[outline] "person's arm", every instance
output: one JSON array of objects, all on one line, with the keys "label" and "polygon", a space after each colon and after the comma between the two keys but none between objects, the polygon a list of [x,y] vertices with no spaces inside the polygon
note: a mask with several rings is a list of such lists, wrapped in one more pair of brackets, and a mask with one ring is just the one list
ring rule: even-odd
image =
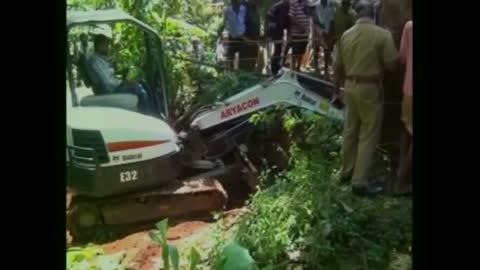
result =
[{"label": "person's arm", "polygon": [[403,30],[401,39],[400,52],[400,60],[404,63],[406,62],[407,54],[407,50],[410,43],[410,39],[409,30],[410,24],[411,23],[407,22]]},{"label": "person's arm", "polygon": [[337,44],[335,55],[335,58],[333,63],[334,75],[334,79],[333,83],[334,83],[335,94],[334,99],[338,98],[336,97],[341,97],[340,88],[340,87],[343,83],[345,79],[345,72],[344,65],[342,57],[341,42],[341,38]]},{"label": "person's arm", "polygon": [[114,77],[114,76],[115,75],[110,72],[110,68],[107,63],[98,57],[93,56],[90,60],[90,65],[92,70],[95,74],[99,81],[99,82],[104,89],[109,92],[114,92],[115,88],[119,86],[122,82]]},{"label": "person's arm", "polygon": [[265,40],[267,40],[272,37],[271,36],[275,30],[277,26],[274,19],[275,19],[275,15],[276,5],[275,5],[271,7],[267,13],[264,26],[265,35]]},{"label": "person's arm", "polygon": [[383,59],[384,66],[387,71],[393,71],[397,65],[399,58],[399,54],[397,49],[395,46],[393,38],[391,33],[389,31],[385,36],[385,37],[381,54]]}]

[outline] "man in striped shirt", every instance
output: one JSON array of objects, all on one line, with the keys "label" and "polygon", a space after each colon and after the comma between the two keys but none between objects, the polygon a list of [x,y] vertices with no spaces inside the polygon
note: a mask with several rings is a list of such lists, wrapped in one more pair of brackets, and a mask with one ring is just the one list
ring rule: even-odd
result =
[{"label": "man in striped shirt", "polygon": [[292,47],[292,55],[293,69],[300,72],[300,67],[302,58],[306,50],[310,33],[311,18],[307,14],[307,8],[305,0],[290,0],[290,6],[288,15],[290,20],[289,39],[292,40],[287,48]]}]

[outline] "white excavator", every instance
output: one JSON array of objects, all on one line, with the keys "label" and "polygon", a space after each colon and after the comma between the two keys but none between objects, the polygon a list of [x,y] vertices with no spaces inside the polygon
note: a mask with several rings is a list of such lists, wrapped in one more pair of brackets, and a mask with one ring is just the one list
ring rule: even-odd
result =
[{"label": "white excavator", "polygon": [[[80,55],[75,58],[67,48],[67,125],[66,129],[67,143],[67,188],[76,193],[67,211],[67,228],[74,237],[100,226],[121,225],[221,210],[225,207],[228,195],[222,186],[222,179],[232,175],[245,181],[254,189],[256,169],[250,160],[245,141],[246,136],[256,129],[248,120],[252,114],[278,105],[301,107],[338,120],[343,121],[343,113],[341,104],[329,102],[333,95],[333,84],[285,69],[277,75],[224,100],[198,109],[189,116],[187,128],[175,130],[169,114],[165,83],[166,71],[163,67],[163,51],[161,39],[151,27],[118,9],[91,11],[67,11],[67,34],[70,48],[79,27],[91,29],[98,25],[110,25],[113,30],[116,24],[128,24],[143,32],[145,57],[143,88],[147,91],[149,104],[152,109],[147,113],[139,111],[137,95],[126,93],[99,94],[86,71],[88,55]],[[82,83],[77,83],[80,76]]]}]

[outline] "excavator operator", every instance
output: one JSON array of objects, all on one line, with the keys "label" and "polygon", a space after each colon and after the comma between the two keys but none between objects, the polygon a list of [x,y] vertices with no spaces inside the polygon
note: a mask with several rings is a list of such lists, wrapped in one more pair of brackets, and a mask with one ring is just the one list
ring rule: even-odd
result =
[{"label": "excavator operator", "polygon": [[115,77],[115,70],[107,57],[109,52],[110,44],[110,40],[105,34],[98,34],[94,36],[94,52],[88,60],[88,71],[92,79],[93,87],[96,88],[96,94],[98,95],[116,93],[132,93],[137,95],[139,101],[138,106],[139,110],[143,112],[148,112],[149,110],[146,90],[137,81],[120,80]]}]

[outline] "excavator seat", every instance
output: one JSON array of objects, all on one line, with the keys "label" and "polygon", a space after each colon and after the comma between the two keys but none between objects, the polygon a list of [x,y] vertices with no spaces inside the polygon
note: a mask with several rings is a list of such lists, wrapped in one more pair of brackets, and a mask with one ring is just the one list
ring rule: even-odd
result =
[{"label": "excavator seat", "polygon": [[[78,89],[77,94],[79,94],[80,105],[86,107],[96,106],[105,107],[111,107],[124,109],[132,111],[138,111],[138,98],[136,95],[128,93],[120,93],[104,94],[100,86],[92,84],[94,81],[88,69],[88,56],[80,52],[77,63],[78,70],[83,81],[87,87],[93,91],[89,93],[85,91],[78,91],[82,89]],[[87,94],[82,95],[82,93],[87,93]]]}]

